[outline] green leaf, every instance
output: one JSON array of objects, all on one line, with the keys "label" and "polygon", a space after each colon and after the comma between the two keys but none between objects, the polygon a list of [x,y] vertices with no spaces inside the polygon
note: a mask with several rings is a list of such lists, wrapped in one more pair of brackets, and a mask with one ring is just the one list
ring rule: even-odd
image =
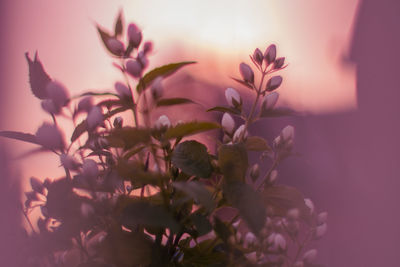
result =
[{"label": "green leaf", "polygon": [[231,77],[233,80],[248,88],[252,90],[254,89],[251,84],[248,83],[242,80],[235,78]]},{"label": "green leaf", "polygon": [[80,96],[78,96],[72,98],[87,96],[113,96],[118,97],[118,94],[109,92],[88,92],[84,93],[79,95]]},{"label": "green leaf", "polygon": [[218,156],[218,164],[220,169],[224,176],[225,182],[244,181],[246,173],[248,166],[248,158],[246,149],[243,144],[234,144],[230,145],[221,145],[219,149]]},{"label": "green leaf", "polygon": [[96,27],[100,36],[101,39],[105,47],[111,54],[118,57],[122,56],[114,52],[113,51],[110,47],[108,43],[109,40],[114,37],[112,36],[101,28],[98,24]]},{"label": "green leaf", "polygon": [[178,105],[185,104],[191,104],[195,103],[195,102],[189,99],[185,98],[165,98],[157,101],[157,107],[166,106]]},{"label": "green leaf", "polygon": [[197,231],[198,236],[202,236],[207,234],[212,230],[212,226],[208,219],[206,218],[208,217],[197,212],[190,215],[190,219],[191,219]]},{"label": "green leaf", "polygon": [[291,116],[296,115],[296,112],[293,110],[288,108],[280,107],[269,110],[264,110],[260,115],[260,117],[265,118],[270,117],[274,117]]},{"label": "green leaf", "polygon": [[193,141],[186,141],[177,145],[175,149],[172,154],[171,161],[174,166],[180,169],[187,174],[203,178],[207,178],[211,176],[213,170],[207,150],[206,146],[196,141],[192,140]]},{"label": "green leaf", "polygon": [[117,19],[115,23],[114,34],[115,37],[117,37],[121,35],[122,35],[123,29],[122,12],[122,11],[121,9],[118,15]]},{"label": "green leaf", "polygon": [[217,217],[214,217],[214,228],[215,232],[220,239],[225,243],[227,243],[229,238],[233,233],[232,228],[233,227],[229,226]]},{"label": "green leaf", "polygon": [[23,133],[15,131],[0,131],[0,136],[5,137],[11,139],[22,141],[39,145],[41,145],[37,142],[36,137],[37,136],[27,133]]},{"label": "green leaf", "polygon": [[173,63],[166,65],[162,66],[154,69],[145,74],[144,76],[139,82],[136,88],[138,93],[140,93],[152,83],[157,77],[161,77],[165,78],[171,75],[181,68],[187,65],[197,63],[193,61],[188,61],[186,62]]},{"label": "green leaf", "polygon": [[297,208],[300,211],[300,215],[305,221],[310,222],[311,216],[309,209],[305,204],[303,194],[295,188],[293,187],[282,185],[277,185],[266,187],[262,194],[263,200],[266,207],[270,207],[273,209],[274,215],[279,216],[286,216],[288,211],[291,209]]},{"label": "green leaf", "polygon": [[241,113],[241,111],[237,109],[225,107],[220,106],[216,106],[216,107],[211,108],[206,111],[208,112],[212,111],[225,112],[236,115],[240,115]]},{"label": "green leaf", "polygon": [[143,128],[124,127],[119,129],[113,129],[107,137],[106,137],[111,147],[120,147],[126,150],[130,149],[134,147],[139,144],[144,144],[149,142],[151,137],[151,133],[149,129]]},{"label": "green leaf", "polygon": [[263,227],[265,223],[266,217],[266,210],[264,205],[263,200],[258,192],[245,183],[237,181],[237,182],[226,183],[223,188],[223,191],[231,205],[238,209],[240,215],[244,220],[253,233],[259,233]]},{"label": "green leaf", "polygon": [[191,121],[193,122],[181,123],[169,128],[168,129],[165,134],[165,138],[167,139],[180,138],[202,132],[220,128],[221,126],[218,124],[211,122],[205,122]]},{"label": "green leaf", "polygon": [[262,151],[271,150],[271,147],[270,147],[265,139],[261,137],[255,136],[251,136],[247,138],[245,142],[246,149],[250,151]]},{"label": "green leaf", "polygon": [[138,201],[129,204],[124,210],[122,214],[122,224],[127,227],[134,229],[140,225],[151,227],[159,227],[168,228],[172,230],[173,232],[177,232],[179,228],[178,224],[173,217],[163,206],[150,204],[150,202]]},{"label": "green leaf", "polygon": [[209,212],[213,211],[215,207],[215,203],[212,196],[211,192],[204,187],[200,182],[191,181],[189,182],[174,182],[173,185],[176,188],[184,192],[195,200],[195,202],[196,202],[201,205]]}]

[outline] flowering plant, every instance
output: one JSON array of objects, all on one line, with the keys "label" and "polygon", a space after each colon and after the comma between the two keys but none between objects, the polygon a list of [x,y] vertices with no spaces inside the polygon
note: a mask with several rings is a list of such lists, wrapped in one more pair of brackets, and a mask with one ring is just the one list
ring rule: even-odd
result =
[{"label": "flowering plant", "polygon": [[[0,132],[0,136],[37,144],[41,150],[51,151],[59,157],[66,176],[54,180],[30,178],[31,191],[27,192],[23,212],[30,226],[27,237],[24,266],[119,266],[319,266],[314,263],[317,251],[308,247],[310,242],[323,236],[326,231],[327,212],[316,214],[312,201],[306,198],[295,188],[277,183],[277,165],[293,151],[294,130],[293,126],[286,126],[270,145],[263,137],[251,136],[248,129],[251,124],[263,118],[290,114],[288,110],[276,106],[279,96],[276,91],[282,83],[282,77],[271,75],[286,67],[285,58],[276,56],[276,45],[270,45],[263,54],[258,47],[250,57],[260,76],[258,84],[252,68],[246,62],[239,65],[241,77],[233,79],[256,94],[249,113],[244,112],[242,98],[234,88],[225,90],[227,105],[210,108],[207,112],[223,112],[221,123],[204,121],[187,121],[172,125],[168,117],[163,115],[153,123],[150,114],[159,107],[189,104],[194,100],[183,98],[163,98],[163,80],[180,69],[196,62],[181,62],[168,64],[146,72],[148,58],[153,46],[151,42],[142,42],[142,31],[134,24],[128,24],[126,37],[127,41],[123,42],[124,24],[120,13],[116,21],[113,35],[98,26],[100,37],[107,50],[116,60],[115,66],[121,71],[125,82],[115,82],[115,92],[88,92],[72,98],[63,84],[49,77],[36,54],[33,60],[26,53],[32,92],[41,102],[42,108],[52,117],[52,122],[44,122],[34,134],[6,131]],[[218,153],[212,154],[206,145],[190,137],[208,131],[223,131],[223,140],[214,140]],[[58,116],[69,116],[75,127],[67,143],[64,138],[64,133],[57,122]],[[248,151],[259,153],[262,164],[271,164],[267,173],[261,173],[258,163],[249,163]],[[132,125],[126,125],[121,114],[128,111],[132,116]],[[32,212],[40,208],[40,215],[33,224]],[[239,120],[243,123],[236,127]],[[80,117],[80,124],[75,124]]]}]

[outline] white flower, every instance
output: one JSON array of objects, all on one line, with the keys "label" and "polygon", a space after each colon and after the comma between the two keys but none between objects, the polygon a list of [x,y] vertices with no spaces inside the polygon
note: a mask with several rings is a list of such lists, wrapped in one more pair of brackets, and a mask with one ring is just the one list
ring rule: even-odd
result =
[{"label": "white flower", "polygon": [[235,132],[233,136],[233,143],[236,143],[240,141],[242,139],[240,138],[246,139],[248,135],[248,131],[244,132],[245,130],[245,126],[244,124],[239,127],[238,128]]},{"label": "white flower", "polygon": [[322,212],[318,214],[317,219],[317,223],[320,224],[326,223],[328,218],[328,213],[326,212]]},{"label": "white flower", "polygon": [[156,99],[160,98],[163,94],[163,87],[162,83],[163,79],[161,77],[157,77],[152,84],[151,89],[151,93],[154,99]]},{"label": "white flower", "polygon": [[284,237],[281,234],[277,233],[272,233],[268,236],[267,241],[269,245],[270,243],[271,249],[272,251],[285,250],[286,248],[286,241]]},{"label": "white flower", "polygon": [[315,259],[317,255],[317,250],[315,249],[311,249],[304,253],[303,257],[303,261],[306,263],[312,263]]},{"label": "white flower", "polygon": [[235,122],[231,115],[228,113],[224,113],[222,117],[221,124],[223,128],[227,133],[232,134],[233,131],[235,126]]},{"label": "white flower", "polygon": [[95,129],[98,126],[102,125],[104,122],[104,116],[103,116],[101,108],[97,106],[93,106],[87,116],[87,121],[88,129],[91,130]]},{"label": "white flower", "polygon": [[142,72],[142,65],[136,60],[131,59],[127,61],[126,64],[125,63],[127,73],[131,75],[136,78],[140,77]]},{"label": "white flower", "polygon": [[314,208],[315,210],[314,204],[311,199],[307,198],[304,199],[305,204],[309,209],[311,214],[315,213],[314,212]]},{"label": "white flower", "polygon": [[155,128],[160,129],[165,127],[166,128],[170,127],[171,125],[169,118],[165,115],[161,115],[157,120],[155,123]]},{"label": "white flower", "polygon": [[124,83],[120,82],[116,82],[114,86],[117,93],[120,97],[121,98],[130,98],[132,97],[130,89]]},{"label": "white flower", "polygon": [[65,154],[61,154],[60,157],[60,161],[62,165],[66,168],[70,170],[76,170],[78,169],[80,165],[75,158],[69,155]]},{"label": "white flower", "polygon": [[85,159],[82,166],[82,173],[85,177],[92,178],[97,178],[99,172],[97,163],[93,160],[91,159]]},{"label": "white flower", "polygon": [[322,237],[326,234],[327,230],[327,224],[325,223],[322,224],[316,227],[315,234],[316,239],[318,239]]},{"label": "white flower", "polygon": [[272,92],[272,93],[265,95],[263,99],[262,106],[263,110],[270,110],[274,108],[277,102],[279,97],[279,93],[275,92]]},{"label": "white flower", "polygon": [[138,47],[140,44],[142,40],[142,34],[140,30],[135,24],[131,23],[132,24],[129,24],[127,31],[128,40],[134,47]]},{"label": "white flower", "polygon": [[241,104],[242,101],[240,95],[235,89],[231,88],[227,88],[225,92],[225,97],[228,104],[232,107],[236,107],[236,106]]},{"label": "white flower", "polygon": [[38,129],[36,133],[36,138],[38,143],[42,145],[44,147],[50,149],[63,149],[64,147],[64,142],[63,137],[61,132],[56,125],[44,122]]},{"label": "white flower", "polygon": [[56,106],[62,107],[67,105],[69,100],[69,94],[65,86],[64,85],[57,81],[52,81],[47,84],[46,89],[48,97],[53,101]]},{"label": "white flower", "polygon": [[112,53],[118,55],[122,55],[124,53],[125,49],[124,44],[120,41],[114,38],[109,38],[107,42],[108,47]]}]

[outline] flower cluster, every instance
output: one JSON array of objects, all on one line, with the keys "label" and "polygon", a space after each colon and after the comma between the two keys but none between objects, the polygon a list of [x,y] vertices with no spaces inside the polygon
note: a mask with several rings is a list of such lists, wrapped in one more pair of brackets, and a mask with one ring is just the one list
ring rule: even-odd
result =
[{"label": "flower cluster", "polygon": [[[56,179],[30,178],[31,191],[27,192],[23,212],[30,226],[30,233],[27,237],[23,266],[89,266],[93,267],[160,266],[315,266],[317,252],[309,243],[322,237],[327,231],[327,212],[316,213],[313,203],[295,188],[278,183],[278,164],[293,153],[294,128],[289,125],[273,140],[272,145],[263,137],[250,135],[249,126],[260,119],[291,114],[291,111],[277,106],[279,95],[277,91],[283,80],[281,76],[272,74],[286,67],[284,57],[276,57],[276,45],[270,45],[263,54],[258,48],[251,58],[260,75],[259,84],[252,68],[244,62],[239,65],[240,79],[233,79],[256,94],[249,113],[242,108],[245,104],[237,90],[228,87],[225,92],[227,106],[211,107],[207,112],[222,112],[222,122],[196,121],[180,121],[173,125],[166,115],[161,115],[156,121],[152,121],[152,112],[159,107],[192,104],[194,100],[183,98],[165,98],[163,80],[182,68],[195,63],[190,61],[167,64],[146,72],[149,62],[148,57],[153,45],[149,42],[142,42],[142,33],[136,24],[129,24],[124,34],[123,16],[119,13],[113,34],[97,26],[99,34],[106,49],[117,60],[114,64],[121,72],[124,81],[115,82],[113,92],[88,92],[71,97],[66,87],[48,75],[36,54],[33,60],[26,54],[29,67],[30,83],[33,94],[40,99],[43,110],[50,115],[52,122],[44,122],[34,134],[1,130],[0,136],[11,138],[39,145],[41,150],[53,152],[58,157],[66,175]],[[223,131],[223,140],[214,140],[218,153],[212,154],[206,145],[191,139],[191,136],[210,131]],[[69,117],[75,127],[69,139],[58,123],[59,116]],[[260,162],[249,163],[248,152],[260,153]],[[31,213],[39,209],[39,218],[33,223]],[[130,113],[133,118],[127,126],[124,120]],[[271,165],[264,174],[260,164]]]}]

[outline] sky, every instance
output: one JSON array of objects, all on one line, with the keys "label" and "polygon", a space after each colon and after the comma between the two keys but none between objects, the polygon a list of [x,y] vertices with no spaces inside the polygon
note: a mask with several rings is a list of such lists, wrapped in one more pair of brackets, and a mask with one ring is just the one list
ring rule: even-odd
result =
[{"label": "sky", "polygon": [[[190,69],[193,75],[205,81],[217,84],[223,90],[228,86],[236,86],[229,77],[239,75],[238,66],[240,62],[250,63],[249,56],[257,46],[263,51],[270,43],[276,43],[279,56],[285,56],[289,67],[282,72],[284,83],[280,91],[283,101],[298,110],[316,113],[336,112],[356,108],[354,66],[345,63],[357,4],[356,0],[321,1],[315,0],[302,1],[298,0],[255,0],[251,1],[227,0],[212,1],[158,0],[116,0],[112,1],[96,0],[36,0],[32,1],[14,0],[7,3],[3,9],[5,27],[8,31],[3,43],[7,74],[1,84],[7,93],[2,108],[4,129],[34,133],[43,120],[51,119],[41,110],[40,103],[30,92],[28,81],[28,71],[24,53],[29,52],[32,56],[36,50],[50,76],[64,83],[72,95],[91,89],[103,90],[112,88],[115,81],[121,78],[101,44],[95,28],[97,23],[111,30],[118,11],[122,9],[126,22],[135,22],[143,29],[144,39],[154,41],[155,49],[151,61],[151,67],[174,61],[195,60],[199,63]],[[57,173],[58,159],[53,156],[28,157],[21,162],[21,171],[25,179],[32,175],[44,178],[47,173]],[[32,147],[12,141],[14,153],[17,155]]]}]

